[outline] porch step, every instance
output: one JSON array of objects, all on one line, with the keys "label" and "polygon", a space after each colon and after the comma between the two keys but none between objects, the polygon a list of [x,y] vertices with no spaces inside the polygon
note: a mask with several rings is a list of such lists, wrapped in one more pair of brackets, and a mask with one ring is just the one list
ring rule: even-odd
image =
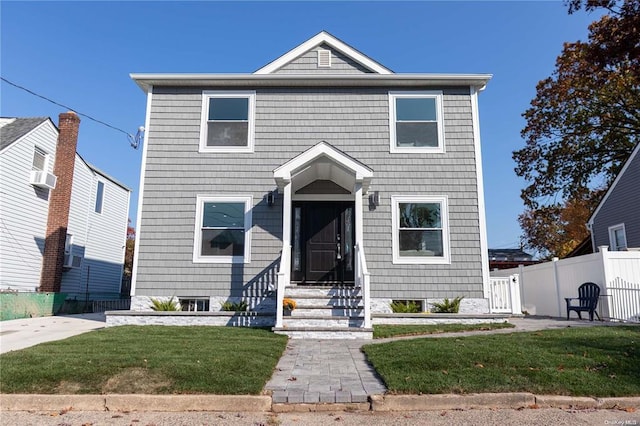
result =
[{"label": "porch step", "polygon": [[324,286],[301,286],[293,285],[285,288],[285,297],[289,297],[294,299],[297,297],[359,297],[361,296],[361,289],[356,287],[339,285],[330,287]]},{"label": "porch step", "polygon": [[286,335],[293,339],[364,339],[369,340],[373,339],[373,328],[367,328],[358,327],[336,328],[310,327],[283,327],[281,328],[273,328],[274,333]]},{"label": "porch step", "polygon": [[283,328],[300,327],[317,327],[330,329],[334,329],[354,327],[362,327],[364,323],[364,318],[355,316],[354,317],[348,316],[301,316],[287,316],[283,318]]},{"label": "porch step", "polygon": [[298,304],[297,308],[291,312],[291,317],[297,317],[301,316],[310,317],[346,316],[351,317],[358,317],[363,315],[364,310],[362,306],[335,305],[327,306],[308,305]]}]

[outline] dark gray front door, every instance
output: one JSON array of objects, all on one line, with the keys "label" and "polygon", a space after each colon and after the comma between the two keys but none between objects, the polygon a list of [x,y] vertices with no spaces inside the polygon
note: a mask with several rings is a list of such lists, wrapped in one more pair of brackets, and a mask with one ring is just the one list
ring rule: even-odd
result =
[{"label": "dark gray front door", "polygon": [[292,253],[292,280],[302,283],[315,284],[352,283],[354,278],[353,267],[354,232],[354,202],[295,202],[293,206]]}]

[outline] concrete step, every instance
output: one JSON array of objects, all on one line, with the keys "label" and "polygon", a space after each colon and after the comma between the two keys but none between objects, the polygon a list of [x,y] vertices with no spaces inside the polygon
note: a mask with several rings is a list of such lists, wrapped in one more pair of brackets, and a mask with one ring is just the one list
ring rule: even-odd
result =
[{"label": "concrete step", "polygon": [[285,287],[285,296],[294,299],[298,297],[326,297],[330,296],[339,297],[361,297],[361,290],[359,287],[347,286],[334,286],[330,287],[326,286],[301,286],[294,285]]},{"label": "concrete step", "polygon": [[349,297],[319,296],[299,296],[295,297],[285,296],[295,301],[298,306],[306,306],[329,307],[337,306],[340,307],[350,307],[352,308],[363,307],[363,302],[361,297]]},{"label": "concrete step", "polygon": [[353,327],[343,328],[339,329],[319,327],[287,327],[277,328],[273,328],[274,333],[286,335],[293,339],[364,339],[369,340],[373,339],[373,329],[369,328]]},{"label": "concrete step", "polygon": [[312,317],[326,317],[330,316],[353,317],[357,317],[362,316],[364,311],[363,307],[353,307],[340,305],[328,306],[324,306],[304,305],[298,304],[297,308],[291,312],[291,317],[297,317],[301,316]]},{"label": "concrete step", "polygon": [[294,327],[308,327],[335,328],[361,327],[364,323],[364,317],[328,316],[324,317],[316,316],[285,316],[283,319],[283,328]]}]

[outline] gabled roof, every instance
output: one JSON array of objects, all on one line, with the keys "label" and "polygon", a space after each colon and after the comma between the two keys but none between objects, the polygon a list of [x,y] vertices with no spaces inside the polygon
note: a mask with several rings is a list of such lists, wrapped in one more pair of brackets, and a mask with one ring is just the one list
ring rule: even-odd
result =
[{"label": "gabled roof", "polygon": [[392,74],[392,71],[325,31],[323,31],[294,48],[268,64],[254,72],[254,74],[269,74],[275,71],[301,55],[322,44],[326,44],[334,49],[339,51],[364,67],[375,73],[382,74]]},{"label": "gabled roof", "polygon": [[7,120],[7,124],[0,127],[0,151],[3,151],[15,142],[33,130],[45,121],[50,120],[48,117],[35,117],[31,118],[14,118]]},{"label": "gabled roof", "polygon": [[595,219],[601,208],[602,208],[620,180],[634,159],[640,151],[640,143],[638,143],[625,163],[613,182],[610,186],[602,199],[593,213],[589,219],[587,223],[589,227],[592,226]]}]

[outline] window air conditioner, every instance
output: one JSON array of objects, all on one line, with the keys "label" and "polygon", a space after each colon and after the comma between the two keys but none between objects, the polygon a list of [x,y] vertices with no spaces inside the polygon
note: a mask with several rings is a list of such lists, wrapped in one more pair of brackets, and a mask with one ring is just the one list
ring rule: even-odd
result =
[{"label": "window air conditioner", "polygon": [[54,189],[57,181],[57,177],[52,174],[44,172],[46,171],[32,170],[30,176],[30,184],[38,187],[45,188]]},{"label": "window air conditioner", "polygon": [[64,268],[78,268],[80,267],[82,262],[82,258],[81,256],[71,255],[65,254],[64,259]]}]

